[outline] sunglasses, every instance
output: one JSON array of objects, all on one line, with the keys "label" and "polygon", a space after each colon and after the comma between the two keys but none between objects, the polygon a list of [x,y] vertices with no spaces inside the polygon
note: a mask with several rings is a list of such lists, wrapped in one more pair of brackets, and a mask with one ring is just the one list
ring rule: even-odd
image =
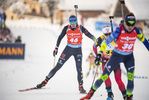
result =
[{"label": "sunglasses", "polygon": [[112,33],[107,33],[103,35],[108,36]]},{"label": "sunglasses", "polygon": [[70,22],[71,25],[78,23],[76,22]]},{"label": "sunglasses", "polygon": [[134,23],[132,24],[126,21],[127,22],[125,22],[127,26],[134,26],[136,24]]}]

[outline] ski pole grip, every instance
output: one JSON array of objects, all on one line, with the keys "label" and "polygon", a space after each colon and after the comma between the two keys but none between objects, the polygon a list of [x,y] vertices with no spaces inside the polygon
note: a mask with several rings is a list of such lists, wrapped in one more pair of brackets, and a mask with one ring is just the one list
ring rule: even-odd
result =
[{"label": "ski pole grip", "polygon": [[114,16],[109,16],[110,19],[114,19]]},{"label": "ski pole grip", "polygon": [[120,0],[121,5],[122,4],[125,4],[125,1],[124,0]]},{"label": "ski pole grip", "polygon": [[74,5],[74,8],[78,9],[78,5]]}]

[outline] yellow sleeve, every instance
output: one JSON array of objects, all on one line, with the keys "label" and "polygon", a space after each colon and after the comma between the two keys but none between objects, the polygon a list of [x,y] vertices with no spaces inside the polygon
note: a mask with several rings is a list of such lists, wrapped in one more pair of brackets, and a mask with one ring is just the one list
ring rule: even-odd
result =
[{"label": "yellow sleeve", "polygon": [[139,34],[138,33],[137,37],[142,43],[145,39],[144,35],[143,34],[143,33]]},{"label": "yellow sleeve", "polygon": [[107,46],[107,45],[104,41],[100,48],[100,51],[103,52]]}]

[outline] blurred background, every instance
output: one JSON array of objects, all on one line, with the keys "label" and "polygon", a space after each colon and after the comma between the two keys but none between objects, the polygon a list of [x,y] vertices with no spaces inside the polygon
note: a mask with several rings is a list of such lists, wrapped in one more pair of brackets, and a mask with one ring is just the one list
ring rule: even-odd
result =
[{"label": "blurred background", "polygon": [[[125,0],[125,4],[123,5],[120,0],[0,0],[0,100],[28,100],[32,99],[41,100],[41,99],[45,100],[49,99],[53,100],[57,100],[61,99],[66,100],[77,100],[82,97],[78,92],[77,76],[74,59],[71,57],[69,61],[65,64],[61,71],[60,71],[55,75],[54,80],[50,81],[46,88],[40,91],[33,91],[25,93],[19,93],[18,90],[23,88],[27,88],[35,86],[43,80],[48,73],[54,66],[53,61],[54,63],[53,51],[55,47],[57,39],[62,30],[64,26],[69,24],[69,15],[77,15],[78,23],[83,25],[92,34],[97,38],[102,34],[101,28],[105,25],[111,25],[111,21],[112,19],[113,29],[120,25],[123,18],[127,13],[132,12],[135,14],[137,21],[136,25],[144,34],[147,39],[149,39],[149,0]],[[147,69],[148,67],[148,61],[149,57],[148,52],[143,44],[137,39],[134,51],[136,66],[135,75],[136,77],[135,84],[134,97],[135,100],[148,100],[149,96],[148,94],[149,82],[149,74]],[[82,44],[83,58],[84,58],[82,63],[83,73],[86,75],[88,68],[89,63],[85,61],[89,54],[93,52],[92,50],[93,42],[88,38],[84,34]],[[102,99],[102,100],[106,99],[106,95],[105,86],[103,85],[99,90],[93,99],[94,100]],[[122,100],[121,94],[114,79],[114,75],[111,75],[113,83],[113,87],[115,95],[115,100]],[[84,85],[87,90],[89,90],[93,79],[92,74],[88,78],[84,78]],[[60,45],[58,54],[56,57],[56,62],[62,51],[66,45],[67,39],[65,36]],[[122,70],[123,74],[122,78],[126,85],[127,83],[126,71],[122,64]],[[77,10],[73,5],[78,5]],[[110,19],[109,16],[113,16],[115,18]],[[104,96],[98,95],[100,94]]]},{"label": "blurred background", "polygon": [[[136,15],[137,21],[137,22],[136,26],[140,28],[145,34],[149,33],[147,29],[149,26],[149,5],[148,7],[149,1],[147,0],[142,0],[144,1],[136,0],[125,0],[125,4],[122,11],[120,0],[0,0],[0,33],[2,33],[2,30],[5,29],[10,32],[9,27],[9,25],[7,25],[7,20],[10,21],[16,20],[15,21],[26,19],[31,20],[36,18],[37,19],[48,19],[50,24],[58,24],[61,26],[66,23],[68,23],[68,18],[71,14],[75,14],[75,10],[74,5],[78,5],[77,13],[78,15],[78,19],[81,24],[85,25],[85,24],[89,18],[93,18],[97,21],[102,21],[109,22],[109,16],[114,16],[114,18],[113,22],[117,24],[119,24],[122,19],[122,12],[124,12],[124,17],[128,12],[132,12]],[[96,24],[95,26],[98,31],[98,25]],[[12,36],[11,34],[10,39]]]},{"label": "blurred background", "polygon": [[[149,0],[142,0],[144,1],[136,0],[125,0],[125,4],[122,10],[122,5],[119,0],[0,0],[0,34],[5,32],[5,34],[10,33],[10,35],[4,36],[0,36],[2,43],[2,39],[6,42],[8,36],[11,39],[13,39],[8,42],[14,41],[18,38],[21,38],[21,36],[15,37],[14,38],[12,33],[11,35],[9,27],[13,24],[16,24],[10,22],[15,21],[19,22],[17,21],[22,20],[30,20],[37,19],[41,20],[46,19],[52,24],[58,24],[61,26],[66,23],[68,23],[68,18],[71,14],[75,14],[75,10],[74,5],[78,5],[77,13],[78,21],[83,25],[87,24],[88,19],[92,18],[95,19],[96,23],[94,26],[96,30],[100,30],[100,28],[98,28],[100,24],[96,22],[99,21],[109,22],[109,16],[114,16],[113,24],[114,23],[118,24],[119,26],[121,19],[122,21],[122,12],[124,13],[124,17],[128,12],[133,12],[137,18],[137,22],[136,26],[140,28],[147,36],[148,38],[149,30],[149,8],[148,3],[149,5]],[[9,22],[7,25],[7,21]]]}]

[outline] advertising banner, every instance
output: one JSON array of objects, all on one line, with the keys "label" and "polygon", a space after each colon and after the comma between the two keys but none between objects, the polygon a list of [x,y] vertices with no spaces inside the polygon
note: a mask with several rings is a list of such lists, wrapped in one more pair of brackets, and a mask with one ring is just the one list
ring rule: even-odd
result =
[{"label": "advertising banner", "polygon": [[[109,22],[105,22],[97,21],[96,20],[95,25],[96,30],[101,30],[102,32],[102,27],[106,25],[112,26],[111,25],[111,23]],[[119,26],[115,23],[112,23],[113,27],[113,32],[116,28],[117,27]]]},{"label": "advertising banner", "polygon": [[0,59],[24,59],[25,55],[25,44],[0,44]]}]

